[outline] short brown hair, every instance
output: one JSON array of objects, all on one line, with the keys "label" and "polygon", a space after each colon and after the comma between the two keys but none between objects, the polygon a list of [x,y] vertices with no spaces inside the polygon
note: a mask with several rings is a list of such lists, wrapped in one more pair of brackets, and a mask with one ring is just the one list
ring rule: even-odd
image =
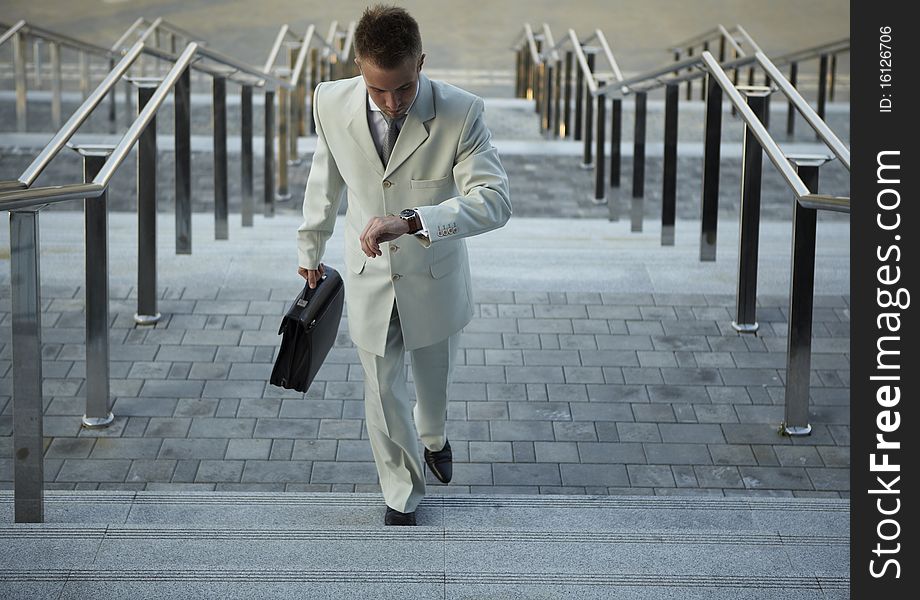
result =
[{"label": "short brown hair", "polygon": [[418,23],[404,8],[378,4],[366,9],[356,27],[354,38],[355,55],[360,59],[368,60],[381,68],[388,69],[400,66],[408,59],[418,60],[422,53],[422,45]]}]

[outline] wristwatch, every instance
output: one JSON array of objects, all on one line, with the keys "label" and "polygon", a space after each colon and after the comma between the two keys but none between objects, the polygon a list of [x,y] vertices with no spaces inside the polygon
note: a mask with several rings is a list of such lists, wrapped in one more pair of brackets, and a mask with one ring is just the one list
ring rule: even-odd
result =
[{"label": "wristwatch", "polygon": [[413,234],[421,230],[421,222],[418,213],[413,209],[406,209],[400,212],[399,216],[403,219],[408,222],[410,228],[409,233]]}]

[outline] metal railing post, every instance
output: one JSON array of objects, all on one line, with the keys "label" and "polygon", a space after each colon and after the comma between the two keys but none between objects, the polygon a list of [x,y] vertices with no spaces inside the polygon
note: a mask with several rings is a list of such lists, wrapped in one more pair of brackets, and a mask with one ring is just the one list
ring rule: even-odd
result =
[{"label": "metal railing post", "polygon": [[191,189],[191,73],[187,67],[174,85],[175,179],[175,254],[192,254],[192,229],[191,224],[192,212]]},{"label": "metal railing post", "polygon": [[[705,101],[707,92],[707,86],[705,82],[701,82],[700,89],[700,100]],[[709,41],[704,41],[702,49],[702,52],[709,52]]]},{"label": "metal railing post", "polygon": [[555,79],[553,86],[554,93],[553,98],[552,137],[557,139],[561,134],[561,103],[562,71],[562,64],[561,60],[557,60],[554,67]]},{"label": "metal railing post", "polygon": [[[142,325],[151,325],[160,321],[161,315],[157,309],[157,252],[156,241],[157,219],[156,175],[157,163],[156,115],[153,115],[137,142],[137,199],[138,221],[138,266],[137,311],[134,316],[135,323]],[[139,115],[153,95],[160,80],[155,78],[137,78],[131,81],[138,87],[137,111]]]},{"label": "metal railing post", "polygon": [[583,70],[579,67],[575,69],[576,73],[575,94],[574,136],[575,141],[582,141],[583,110],[585,86],[584,75]]},{"label": "metal railing post", "polygon": [[315,89],[319,81],[319,69],[318,48],[312,48],[309,55],[310,57],[310,109],[309,113],[310,131],[311,136],[316,134],[316,126],[313,117],[313,101]]},{"label": "metal railing post", "polygon": [[[794,203],[790,295],[787,342],[787,356],[785,386],[785,413],[782,428],[783,433],[790,436],[810,435],[812,429],[809,423],[809,395],[811,368],[811,346],[814,285],[816,222],[817,209],[803,207],[796,199]],[[818,192],[819,168],[829,157],[789,157],[796,167],[797,173],[810,191]]]},{"label": "metal railing post", "polygon": [[[593,99],[586,81],[585,85],[584,136],[584,145],[583,168],[590,168],[592,164],[592,152],[594,120],[594,97]],[[588,66],[588,70],[592,78],[595,66],[595,53],[586,51],[586,61]]]},{"label": "metal railing post", "polygon": [[263,216],[268,217],[273,217],[275,212],[274,207],[275,198],[274,147],[274,98],[275,94],[274,89],[265,89],[264,116],[264,199]]},{"label": "metal railing post", "polygon": [[[688,79],[686,83],[686,98],[688,101],[692,99],[692,88],[693,84],[692,80]],[[687,57],[689,58],[693,56],[693,46],[687,48]],[[692,71],[694,67],[688,67],[687,71]]]},{"label": "metal railing post", "polygon": [[547,64],[542,59],[542,41],[538,39],[535,42],[537,54],[541,59],[541,63],[538,64],[534,70],[533,95],[535,102],[535,113],[542,114],[543,87],[544,85],[544,72]]},{"label": "metal railing post", "polygon": [[[787,116],[786,131],[788,136],[793,136],[795,123],[796,109],[791,99],[789,98],[787,106]],[[797,78],[798,66],[797,62],[792,62],[790,66],[789,83],[795,88],[797,85]]]},{"label": "metal railing post", "polygon": [[722,88],[711,74],[707,73],[705,81],[707,92],[704,134],[705,141],[702,188],[700,258],[703,262],[716,260],[720,165],[722,108]]},{"label": "metal railing post", "polygon": [[33,70],[33,78],[36,89],[40,89],[42,84],[42,57],[41,48],[44,41],[40,38],[34,38],[32,46]]},{"label": "metal railing post", "polygon": [[242,85],[241,90],[241,207],[242,226],[247,227],[253,225],[254,202],[253,185],[253,85]]},{"label": "metal railing post", "polygon": [[524,47],[523,46],[515,52],[515,98],[523,98],[523,73],[524,69],[523,62]]},{"label": "metal railing post", "polygon": [[10,258],[11,276],[13,424],[14,500],[14,522],[43,523],[43,421],[40,268],[39,209],[10,210]]},{"label": "metal railing post", "polygon": [[278,186],[276,195],[276,199],[282,201],[290,199],[291,195],[289,191],[288,158],[289,144],[288,139],[290,118],[289,120],[290,104],[289,100],[290,94],[287,88],[281,87],[278,91],[278,98],[279,102],[278,109],[278,158],[277,162],[278,174]]},{"label": "metal railing post", "polygon": [[16,91],[16,110],[17,130],[23,132],[27,130],[27,83],[25,57],[24,36],[19,31],[13,35],[12,41],[15,85]]},{"label": "metal railing post", "polygon": [[837,67],[837,54],[835,53],[831,55],[830,65],[828,97],[829,101],[833,102],[835,98],[836,77]]},{"label": "metal railing post", "polygon": [[[610,188],[619,190],[621,183],[621,152],[622,130],[622,99],[618,98],[613,98],[611,102],[611,117]],[[619,197],[619,193],[615,193],[612,200],[608,200],[608,217],[610,221],[615,221],[619,220],[619,216],[617,208],[617,201]]]},{"label": "metal railing post", "polygon": [[634,94],[635,103],[634,141],[633,164],[632,199],[631,208],[631,232],[641,232],[643,225],[643,215],[644,209],[643,205],[645,166],[645,153],[647,92],[639,91]]},{"label": "metal railing post", "polygon": [[215,227],[215,240],[228,239],[228,179],[227,168],[228,164],[227,145],[226,77],[216,75],[213,79],[213,109],[214,171],[214,205]]},{"label": "metal railing post", "polygon": [[[114,420],[112,409],[113,402],[110,392],[108,233],[107,189],[97,198],[84,198],[85,247],[86,390],[85,412],[82,418],[82,427],[101,428],[108,427]],[[73,147],[83,156],[84,182],[91,183],[116,146],[78,146]]]},{"label": "metal railing post", "polygon": [[571,93],[572,81],[571,81],[573,62],[573,51],[567,51],[565,57],[564,95],[563,120],[560,130],[562,139],[571,136]]},{"label": "metal railing post", "polygon": [[555,68],[552,63],[546,63],[544,72],[543,99],[541,105],[541,131],[548,137],[553,137],[552,126],[553,102]]},{"label": "metal railing post", "polygon": [[[740,333],[755,333],[759,327],[756,318],[757,273],[759,246],[759,231],[761,188],[763,150],[750,128],[746,124],[743,144],[739,244],[739,260],[738,283],[736,301],[736,317],[732,324],[733,328]],[[747,102],[756,118],[762,122],[769,89],[758,87],[742,87],[738,89],[747,97]]]},{"label": "metal railing post", "polygon": [[62,118],[62,94],[61,53],[60,45],[54,41],[49,44],[49,55],[51,71],[50,77],[52,98],[51,105],[51,116],[52,126],[55,130],[61,128]]},{"label": "metal railing post", "polygon": [[[596,111],[596,159],[594,163],[595,173],[595,187],[594,202],[600,204],[606,202],[606,191],[605,170],[606,166],[605,151],[606,107],[606,96],[603,92],[596,95],[597,106]],[[598,81],[599,88],[604,87],[604,81]]]},{"label": "metal railing post", "polygon": [[298,154],[298,140],[300,125],[302,118],[303,111],[300,93],[300,82],[293,79],[294,73],[294,69],[299,51],[300,43],[290,45],[289,53],[290,73],[291,73],[290,80],[294,88],[289,91],[290,109],[290,121],[288,129],[289,135],[287,141],[289,145],[288,156],[288,161],[289,165],[296,165],[301,163]]},{"label": "metal railing post", "polygon": [[661,228],[661,246],[672,246],[675,242],[677,159],[679,84],[668,84],[665,89],[665,114],[663,152],[663,174]]},{"label": "metal railing post", "polygon": [[817,112],[820,118],[824,121],[825,117],[827,91],[827,81],[828,59],[826,54],[821,54],[819,61],[818,94],[817,105]]},{"label": "metal railing post", "polygon": [[[109,133],[114,134],[116,130],[117,114],[117,87],[112,89],[108,96],[109,100],[108,105],[108,111]],[[108,64],[109,68],[109,73],[115,69],[116,63],[114,59],[110,59]]]}]

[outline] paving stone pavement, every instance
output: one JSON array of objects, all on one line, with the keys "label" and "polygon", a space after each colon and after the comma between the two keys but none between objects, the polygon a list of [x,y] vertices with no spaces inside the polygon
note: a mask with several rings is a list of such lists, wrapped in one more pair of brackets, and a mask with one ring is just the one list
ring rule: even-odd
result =
[{"label": "paving stone pavement", "polygon": [[[756,336],[741,337],[729,326],[733,297],[728,294],[670,293],[637,294],[485,289],[477,291],[476,319],[465,329],[449,410],[448,430],[455,457],[455,476],[450,486],[430,485],[430,493],[703,494],[847,497],[849,488],[849,307],[847,295],[816,296],[812,384],[812,436],[789,439],[776,433],[783,414],[786,307],[781,297],[761,295],[758,317],[762,327]],[[45,405],[45,475],[48,489],[172,489],[298,491],[379,491],[363,417],[362,371],[343,322],[337,343],[307,394],[272,387],[267,381],[278,344],[277,326],[291,289],[164,285],[159,292],[163,321],[148,329],[133,325],[136,288],[120,284],[111,286],[111,385],[116,421],[106,430],[81,429],[86,369],[81,286],[51,283],[43,285],[43,390]],[[12,420],[9,286],[0,287],[0,488],[12,488]]]}]

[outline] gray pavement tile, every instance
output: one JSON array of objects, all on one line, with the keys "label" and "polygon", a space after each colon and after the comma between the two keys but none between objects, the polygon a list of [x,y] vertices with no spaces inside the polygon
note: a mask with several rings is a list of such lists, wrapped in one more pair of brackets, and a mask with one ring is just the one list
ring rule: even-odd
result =
[{"label": "gray pavement tile", "polygon": [[661,442],[661,438],[658,423],[639,423],[617,422],[616,427],[618,435],[618,440],[622,442]]},{"label": "gray pavement tile", "polygon": [[[297,440],[295,444],[293,455],[295,459],[348,461],[353,462],[370,462],[374,460],[371,446],[368,440],[310,440]],[[451,445],[458,446],[459,442]]]},{"label": "gray pavement tile", "polygon": [[580,463],[578,449],[576,442],[549,442],[539,441],[534,443],[537,463]]},{"label": "gray pavement tile", "polygon": [[284,461],[291,460],[293,452],[294,440],[288,439],[273,439],[269,456],[269,460],[276,461]]},{"label": "gray pavement tile", "polygon": [[825,446],[817,446],[817,450],[825,466],[830,467],[850,467],[850,450],[849,446],[837,446],[833,447]]},{"label": "gray pavement tile", "polygon": [[651,321],[662,320],[673,320],[677,319],[674,307],[665,305],[667,306],[639,306],[638,308],[642,319]]},{"label": "gray pavement tile", "polygon": [[760,423],[756,424],[744,423],[725,423],[721,425],[726,442],[730,444],[765,444],[774,445],[791,443],[788,437],[782,436],[778,431],[778,423]]},{"label": "gray pavement tile", "polygon": [[258,438],[262,437],[269,438],[314,439],[317,437],[319,425],[319,419],[276,418],[258,418],[252,436]]},{"label": "gray pavement tile", "polygon": [[596,385],[588,384],[586,387],[589,400],[593,402],[648,402],[649,398],[646,386],[640,385]]},{"label": "gray pavement tile", "polygon": [[638,361],[642,368],[677,367],[677,362],[673,352],[668,351],[664,352],[660,351],[637,351]]},{"label": "gray pavement tile", "polygon": [[636,367],[640,366],[638,360],[636,351],[626,350],[600,350],[596,351],[579,351],[582,366],[607,366],[630,367]]},{"label": "gray pavement tile", "polygon": [[170,379],[183,380],[187,378],[191,368],[191,362],[174,362],[171,367],[168,377]]},{"label": "gray pavement tile", "polygon": [[249,302],[248,300],[207,300],[199,299],[195,304],[192,314],[202,314],[206,315],[210,314],[225,315],[243,315],[247,314]]},{"label": "gray pavement tile", "polygon": [[518,440],[520,441],[511,441],[514,463],[533,462],[536,460],[535,455],[534,442],[530,441]]},{"label": "gray pavement tile", "polygon": [[613,421],[620,422],[633,420],[633,413],[629,404],[621,403],[576,402],[575,402],[570,404],[571,415],[572,421]]},{"label": "gray pavement tile", "polygon": [[702,367],[719,368],[736,368],[731,352],[694,352],[694,357],[698,366]]},{"label": "gray pavement tile", "polygon": [[629,486],[629,479],[625,465],[619,464],[586,464],[564,464],[558,465],[562,475],[562,481],[564,485],[605,486]]},{"label": "gray pavement tile", "polygon": [[[311,473],[313,463],[309,461],[300,461],[246,460],[240,479],[244,483],[310,483]],[[343,465],[343,472],[347,467]]]},{"label": "gray pavement tile", "polygon": [[[206,385],[214,382],[179,380],[145,380],[140,392],[143,400],[149,400],[153,398],[171,398],[174,403],[177,397],[201,397]],[[155,413],[158,415],[162,413]]]},{"label": "gray pavement tile", "polygon": [[671,405],[678,423],[697,423],[696,414],[694,408],[695,405],[687,403],[674,403]]},{"label": "gray pavement tile", "polygon": [[179,391],[181,388],[162,388],[148,392],[147,388],[150,384],[159,383],[170,383],[158,381],[145,381],[143,396],[138,398],[128,398],[120,397],[115,400],[112,407],[112,412],[117,416],[133,416],[166,417],[172,416],[176,410],[178,401],[174,394],[172,397],[157,397],[161,396],[167,396],[166,391]]},{"label": "gray pavement tile", "polygon": [[500,463],[492,464],[493,481],[496,486],[506,485],[562,485],[563,481],[560,475],[560,465],[554,463],[546,464],[542,463],[534,464]]},{"label": "gray pavement tile", "polygon": [[716,444],[725,442],[720,425],[715,424],[666,423],[661,423],[658,427],[663,442]]},{"label": "gray pavement tile", "polygon": [[128,378],[141,379],[166,379],[172,363],[166,362],[159,362],[139,361],[133,363],[127,375]]},{"label": "gray pavement tile", "polygon": [[[510,366],[504,367],[506,379],[499,379],[497,371],[494,375],[496,379],[487,379],[486,382],[492,381],[514,383],[531,383],[540,382],[548,384],[557,383],[564,383],[565,379],[562,367],[544,366],[527,366],[521,367]],[[485,367],[485,369],[494,369],[491,367]]]},{"label": "gray pavement tile", "polygon": [[228,443],[228,439],[183,439],[167,438],[162,441],[158,457],[162,459],[180,459],[196,461],[202,459],[224,459]]},{"label": "gray pavement tile", "polygon": [[320,420],[318,437],[322,438],[330,439],[360,439],[362,421],[358,419],[324,419]]},{"label": "gray pavement tile", "polygon": [[717,465],[756,465],[757,461],[750,446],[739,444],[717,444],[708,446],[712,457],[712,462]]},{"label": "gray pavement tile", "polygon": [[489,401],[512,401],[523,400],[527,398],[527,387],[521,383],[488,383],[486,386],[486,396]]},{"label": "gray pavement tile", "polygon": [[676,465],[671,467],[671,469],[677,488],[698,488],[699,484],[693,466],[687,465]]},{"label": "gray pavement tile", "polygon": [[[626,383],[623,373],[623,368],[619,367],[601,367],[604,379],[607,384],[616,384],[621,385]],[[588,367],[582,367],[585,369],[591,369]]]},{"label": "gray pavement tile", "polygon": [[814,488],[804,468],[786,467],[770,467],[740,466],[739,470],[746,488],[753,489],[763,488],[787,490],[802,489],[809,490]]},{"label": "gray pavement tile", "polygon": [[[65,459],[59,471],[54,479],[60,482],[76,482],[80,481],[101,482],[124,481],[126,477],[131,464],[131,459]],[[46,478],[50,470],[46,461]]]},{"label": "gray pavement tile", "polygon": [[642,444],[636,443],[601,442],[577,442],[581,463],[601,463],[624,464],[628,463],[645,464],[646,458]]},{"label": "gray pavement tile", "polygon": [[195,439],[214,438],[252,438],[257,418],[207,417],[193,417],[188,437]]},{"label": "gray pavement tile", "polygon": [[594,423],[594,427],[597,434],[597,440],[601,442],[619,442],[620,440],[616,422],[610,421],[599,421]]},{"label": "gray pavement tile", "polygon": [[611,333],[607,320],[589,319],[572,319],[573,330],[574,334],[596,334],[605,335]]},{"label": "gray pavement tile", "polygon": [[[276,415],[257,415],[260,416],[274,416],[304,418],[338,418],[342,416],[344,400],[321,400],[297,398],[280,399],[280,411],[276,411]],[[248,402],[244,399],[241,403],[241,413],[243,408],[243,403]],[[360,403],[363,412],[363,399]]]},{"label": "gray pavement tile", "polygon": [[669,466],[649,465],[627,465],[627,470],[630,484],[636,486],[659,487],[675,487],[676,483]]},{"label": "gray pavement tile", "polygon": [[594,422],[570,422],[556,421],[552,423],[554,435],[556,441],[594,441],[598,440]]},{"label": "gray pavement tile", "polygon": [[507,405],[510,419],[516,421],[525,421],[529,420],[540,421],[569,421],[573,418],[567,402],[542,402],[538,403],[526,402],[509,402]]},{"label": "gray pavement tile", "polygon": [[278,417],[281,407],[282,399],[276,398],[243,398],[240,402],[237,412],[237,417]]},{"label": "gray pavement tile", "polygon": [[584,334],[562,334],[558,336],[559,345],[562,350],[593,350],[597,349],[597,343],[594,335]]},{"label": "gray pavement tile", "polygon": [[[83,428],[79,426],[80,420],[69,418],[70,422],[77,425],[72,433],[65,434],[61,437],[101,438],[120,437],[123,433],[128,422],[128,418],[120,417],[116,414],[114,421],[106,427],[100,428]],[[53,437],[45,427],[44,434],[45,437]],[[3,432],[3,418],[0,418],[0,432]],[[45,416],[44,421],[47,424],[50,418]]]},{"label": "gray pavement tile", "polygon": [[[171,362],[192,362],[196,361],[207,362],[213,360],[217,350],[217,346],[195,345],[162,345],[155,351],[156,361]],[[118,356],[122,356],[119,352]]]},{"label": "gray pavement tile", "polygon": [[647,385],[650,402],[666,402],[709,403],[710,399],[706,388],[700,385]]},{"label": "gray pavement tile", "polygon": [[272,440],[268,439],[250,439],[238,438],[228,440],[228,444],[224,458],[228,460],[233,460],[258,459],[267,460],[269,456]]},{"label": "gray pavement tile", "polygon": [[521,333],[545,333],[568,334],[574,333],[573,327],[570,319],[542,319],[537,318],[533,319],[517,319],[517,330]]},{"label": "gray pavement tile", "polygon": [[341,463],[325,462],[313,462],[311,483],[360,483],[373,484],[378,482],[378,476],[374,462],[361,462]]},{"label": "gray pavement tile", "polygon": [[[452,381],[449,390],[451,400],[459,400],[468,402],[473,401],[485,401],[487,398],[487,385],[492,385],[494,384],[476,383],[459,383]],[[363,401],[363,395],[359,398]]]},{"label": "gray pavement tile", "polygon": [[785,352],[781,353],[765,352],[732,352],[731,355],[736,366],[740,369],[784,369],[786,365],[786,357]]},{"label": "gray pavement tile", "polygon": [[[455,462],[453,468],[453,477],[451,481],[451,488],[455,483],[459,486],[482,485],[490,485],[493,481],[491,464],[460,462]],[[444,487],[432,474],[427,473],[428,480],[431,489],[443,488]]]},{"label": "gray pavement tile", "polygon": [[[44,456],[47,458],[88,458],[93,447],[96,441],[94,438],[55,438],[51,443],[46,450]],[[7,456],[12,456],[12,437],[5,437],[0,445],[3,451],[0,455]]]},{"label": "gray pavement tile", "polygon": [[221,417],[234,418],[237,416],[239,405],[239,399],[231,398],[221,398],[218,402],[217,408],[215,412],[215,417]]},{"label": "gray pavement tile", "polygon": [[498,347],[502,347],[509,349],[541,349],[540,336],[535,333],[505,333],[501,334],[502,344]]},{"label": "gray pavement tile", "polygon": [[229,373],[232,365],[228,363],[211,362],[203,363],[197,362],[193,362],[188,375],[188,379],[202,379],[206,380],[227,379]]},{"label": "gray pavement tile", "polygon": [[665,331],[661,323],[657,321],[648,321],[626,320],[627,331],[631,335],[645,335],[649,336],[664,335]]},{"label": "gray pavement tile", "polygon": [[553,425],[550,421],[532,421],[494,421],[488,424],[490,428],[492,441],[543,440],[550,441],[554,440]]},{"label": "gray pavement tile", "polygon": [[739,405],[734,407],[735,411],[738,416],[738,420],[742,423],[756,423],[761,424],[765,423],[774,424],[778,424],[782,422],[784,415],[784,406],[746,405]]},{"label": "gray pavement tile", "polygon": [[559,338],[559,334],[553,333],[540,333],[539,335],[541,347],[542,350],[560,350]]},{"label": "gray pavement tile", "polygon": [[671,405],[663,404],[640,404],[639,403],[629,405],[631,406],[635,421],[661,423],[675,422],[675,417],[673,409]]},{"label": "gray pavement tile", "polygon": [[709,451],[706,445],[702,444],[664,443],[644,443],[643,445],[646,455],[648,464],[660,464],[681,465],[690,464],[694,465],[701,464],[711,464],[711,459]]},{"label": "gray pavement tile", "polygon": [[701,423],[729,423],[738,422],[738,418],[733,405],[708,405],[694,404],[693,408],[695,415],[697,421]]},{"label": "gray pavement tile", "polygon": [[216,412],[219,402],[217,399],[198,398],[180,398],[175,405],[173,416],[180,417],[213,416]]},{"label": "gray pavement tile", "polygon": [[163,442],[161,438],[98,438],[90,455],[90,459],[154,459],[158,457],[159,450]]},{"label": "gray pavement tile", "polygon": [[449,421],[447,426],[448,430],[448,438],[459,441],[485,441],[490,439],[490,423],[486,421],[458,421]]},{"label": "gray pavement tile", "polygon": [[329,400],[340,400],[347,399],[364,400],[364,382],[347,382],[337,381],[335,382],[327,382],[324,394],[324,399]]},{"label": "gray pavement tile", "polygon": [[506,303],[513,304],[518,302],[513,291],[505,290],[475,289],[474,293],[474,297],[477,302],[502,303]]},{"label": "gray pavement tile", "polygon": [[154,460],[141,459],[131,461],[131,465],[126,478],[127,483],[163,482],[167,483],[171,481],[176,467],[177,460]]},{"label": "gray pavement tile", "polygon": [[524,361],[522,351],[518,349],[485,349],[484,354],[484,364],[491,366],[503,365],[524,366]]},{"label": "gray pavement tile", "polygon": [[693,468],[700,487],[705,488],[744,488],[744,483],[740,474],[737,466],[729,465],[695,465]]},{"label": "gray pavement tile", "polygon": [[758,444],[752,444],[751,448],[756,460],[758,466],[779,466],[779,462],[776,456],[774,446]]},{"label": "gray pavement tile", "polygon": [[[452,377],[452,381],[457,382],[488,383],[505,383],[505,368],[501,366],[456,366],[453,371]],[[512,381],[510,378],[506,381]],[[522,381],[529,381],[527,379]]]},{"label": "gray pavement tile", "polygon": [[214,361],[247,364],[252,360],[254,347],[248,346],[223,346],[218,348]]},{"label": "gray pavement tile", "polygon": [[515,336],[519,334],[483,333],[476,333],[464,331],[460,337],[460,348],[503,348],[503,335]]},{"label": "gray pavement tile", "polygon": [[195,478],[195,482],[215,483],[220,482],[239,482],[242,475],[243,469],[246,461],[242,460],[202,460]]},{"label": "gray pavement tile", "polygon": [[503,318],[535,318],[533,306],[528,304],[522,304],[518,305],[514,304],[497,304],[498,317]]},{"label": "gray pavement tile", "polygon": [[718,369],[706,368],[695,368],[697,369],[661,367],[661,371],[665,384],[672,385],[717,385],[721,384],[721,380]]},{"label": "gray pavement tile", "polygon": [[824,466],[816,448],[812,446],[775,446],[774,451],[781,466],[810,467],[820,467]]},{"label": "gray pavement tile", "polygon": [[546,385],[546,399],[551,402],[580,402],[588,400],[587,389],[585,385],[572,383],[558,384],[550,383]]},{"label": "gray pavement tile", "polygon": [[482,319],[473,319],[464,329],[464,335],[467,333],[511,333],[524,332],[524,330],[519,330],[518,327],[519,322],[527,321],[527,319],[520,320],[512,318],[484,318]]},{"label": "gray pavement tile", "polygon": [[816,490],[846,492],[850,491],[850,470],[847,468],[806,468],[806,471],[815,489]]},{"label": "gray pavement tile", "polygon": [[571,304],[601,304],[602,301],[600,293],[592,292],[566,292],[565,294],[567,302]]},{"label": "gray pavement tile", "polygon": [[259,380],[239,380],[227,381],[209,380],[204,382],[204,387],[201,393],[201,397],[224,398],[242,398],[246,397],[255,398],[261,397],[267,383]]},{"label": "gray pavement tile", "polygon": [[622,371],[625,383],[630,384],[662,384],[664,381],[659,368],[641,368],[623,367]]},{"label": "gray pavement tile", "polygon": [[[501,442],[469,441],[469,457],[470,461],[475,462],[494,463],[499,462],[513,462],[512,443],[507,441]],[[538,442],[542,444],[549,444],[549,442]]]},{"label": "gray pavement tile", "polygon": [[466,402],[467,414],[468,419],[473,420],[504,420],[509,418],[509,412],[508,403],[499,401],[491,401],[487,402]]}]

